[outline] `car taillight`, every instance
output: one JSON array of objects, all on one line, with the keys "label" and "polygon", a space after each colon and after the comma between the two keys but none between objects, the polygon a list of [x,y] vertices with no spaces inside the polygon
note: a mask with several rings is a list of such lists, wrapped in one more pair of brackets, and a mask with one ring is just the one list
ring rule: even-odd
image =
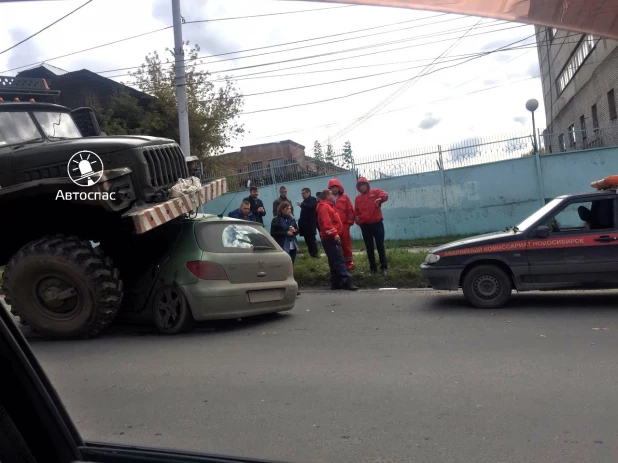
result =
[{"label": "car taillight", "polygon": [[199,278],[205,280],[228,280],[227,275],[223,267],[219,264],[214,262],[204,261],[192,261],[186,263],[187,269],[193,274]]}]

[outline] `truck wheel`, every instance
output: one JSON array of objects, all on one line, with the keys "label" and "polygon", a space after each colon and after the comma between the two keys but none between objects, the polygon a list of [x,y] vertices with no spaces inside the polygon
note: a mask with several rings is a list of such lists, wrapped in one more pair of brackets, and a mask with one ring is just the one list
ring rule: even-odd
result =
[{"label": "truck wheel", "polygon": [[195,322],[188,302],[180,290],[168,286],[158,290],[154,296],[152,306],[154,323],[159,332],[163,334],[173,335],[189,331],[194,327]]},{"label": "truck wheel", "polygon": [[510,277],[500,267],[493,265],[480,265],[473,268],[465,275],[462,286],[463,291],[466,298],[471,305],[477,308],[489,309],[503,306],[510,299],[512,291],[512,282]]},{"label": "truck wheel", "polygon": [[100,248],[93,248],[89,242],[73,237],[59,236],[47,237],[31,242],[19,250],[10,260],[5,269],[3,281],[3,289],[12,308],[12,312],[35,331],[43,335],[55,338],[89,338],[95,336],[112,322],[120,306],[122,295],[122,282],[119,278],[118,270],[113,267],[110,259],[105,256]]}]

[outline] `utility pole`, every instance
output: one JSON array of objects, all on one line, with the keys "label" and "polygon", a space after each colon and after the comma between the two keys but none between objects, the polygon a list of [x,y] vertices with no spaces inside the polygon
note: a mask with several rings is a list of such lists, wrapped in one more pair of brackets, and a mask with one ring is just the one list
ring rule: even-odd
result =
[{"label": "utility pole", "polygon": [[183,42],[182,33],[182,24],[184,20],[181,15],[180,6],[180,0],[172,0],[173,25],[174,35],[175,78],[178,107],[180,141],[180,145],[185,157],[191,157],[189,132],[188,109],[186,90],[186,83]]}]

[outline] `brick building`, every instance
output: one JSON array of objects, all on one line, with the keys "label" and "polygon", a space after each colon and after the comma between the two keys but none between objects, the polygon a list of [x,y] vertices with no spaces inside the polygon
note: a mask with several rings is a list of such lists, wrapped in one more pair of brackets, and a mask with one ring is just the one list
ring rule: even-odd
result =
[{"label": "brick building", "polygon": [[261,170],[273,167],[280,167],[287,164],[297,164],[302,167],[305,167],[305,147],[291,140],[284,140],[284,141],[262,144],[241,147],[240,151],[225,154],[221,155],[222,161],[227,165],[232,165],[237,168],[237,173],[241,173]]},{"label": "brick building", "polygon": [[618,71],[618,41],[556,29],[536,26],[537,48],[542,80],[543,95],[546,114],[547,128],[543,135],[547,152],[555,152],[618,145],[618,119],[617,115]]},{"label": "brick building", "polygon": [[228,178],[228,187],[232,189],[254,185],[260,186],[296,180],[323,175],[330,175],[348,170],[329,162],[318,162],[313,158],[306,155],[304,146],[291,140],[282,141],[241,147],[240,151],[222,154],[216,158],[216,170],[207,169],[206,177],[212,178],[225,174]]}]

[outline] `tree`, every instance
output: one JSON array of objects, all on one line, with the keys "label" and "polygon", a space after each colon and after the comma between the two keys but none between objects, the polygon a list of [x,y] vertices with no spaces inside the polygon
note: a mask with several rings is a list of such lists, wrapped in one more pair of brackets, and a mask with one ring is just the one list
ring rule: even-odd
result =
[{"label": "tree", "polygon": [[324,156],[321,145],[317,139],[314,143],[314,147],[313,152],[316,164],[317,172],[319,176],[322,172],[323,170]]},{"label": "tree", "polygon": [[332,144],[329,142],[327,145],[326,151],[324,156],[324,160],[329,163],[334,163],[335,159],[335,153]]},{"label": "tree", "polygon": [[342,167],[348,170],[352,169],[354,165],[354,160],[352,152],[351,143],[348,141],[346,141],[343,146],[341,159],[341,163],[340,167]]},{"label": "tree", "polygon": [[[210,168],[217,162],[212,156],[220,153],[231,146],[231,142],[244,132],[244,127],[237,121],[243,107],[243,98],[229,77],[222,78],[217,86],[210,78],[210,73],[201,67],[201,62],[198,62],[199,44],[189,48],[189,41],[184,41],[183,46],[185,64],[187,99],[187,110],[189,114],[189,131],[191,142],[191,154],[200,157]],[[164,63],[158,53],[154,51],[145,57],[145,61],[137,71],[130,73],[134,80],[134,85],[142,91],[154,97],[145,111],[141,129],[149,135],[165,137],[179,140],[178,118],[174,67],[168,58]]]},{"label": "tree", "polygon": [[105,108],[95,107],[94,109],[101,126],[102,131],[109,135],[113,134],[132,135],[140,135],[145,134],[143,123],[145,116],[145,110],[138,99],[131,95],[126,91],[116,91],[110,98]]}]

